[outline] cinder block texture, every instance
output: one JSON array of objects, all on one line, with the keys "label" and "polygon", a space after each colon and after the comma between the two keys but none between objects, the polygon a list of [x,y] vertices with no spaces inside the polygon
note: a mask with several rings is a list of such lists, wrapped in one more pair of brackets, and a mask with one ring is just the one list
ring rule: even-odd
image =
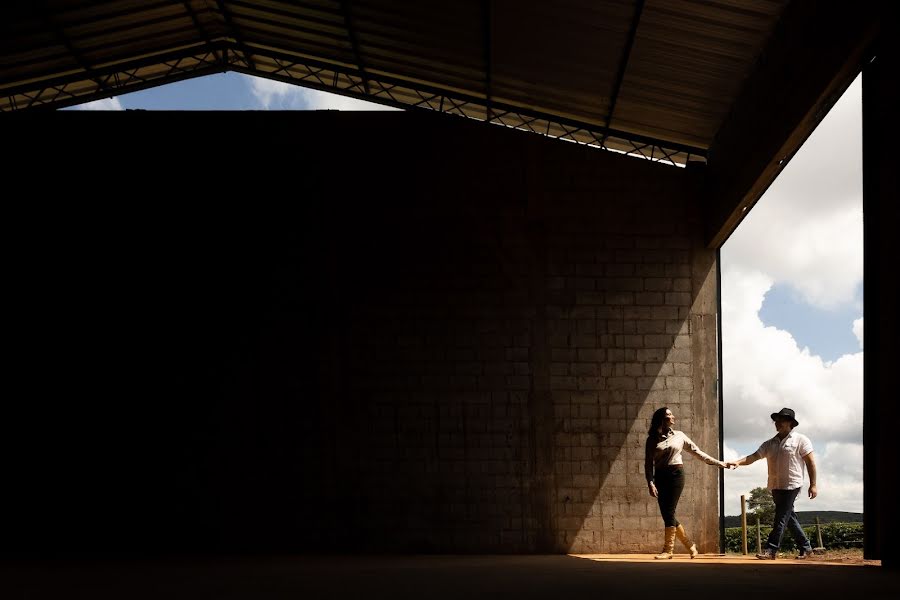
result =
[{"label": "cinder block texture", "polygon": [[[653,552],[661,546],[663,522],[645,486],[642,451],[652,411],[668,405],[682,428],[707,452],[717,456],[715,253],[704,245],[698,173],[460,119],[411,114],[219,114],[129,115],[57,116],[54,131],[80,139],[93,131],[128,130],[127,150],[111,156],[97,206],[59,209],[20,236],[38,235],[37,250],[17,276],[35,295],[19,289],[22,345],[34,347],[45,364],[23,407],[48,402],[46,439],[17,475],[38,487],[21,497],[21,510],[52,515],[37,526],[45,544],[78,550],[78,539],[91,548],[330,552]],[[717,548],[717,470],[687,456],[687,486],[678,513],[703,552]],[[56,169],[72,177],[93,163],[81,154]],[[124,194],[133,179],[153,200],[138,202]],[[144,145],[145,136],[161,136],[168,145]],[[78,403],[60,399],[70,388],[78,388]],[[171,169],[183,171],[178,184],[165,174]],[[51,495],[57,484],[69,499]]]}]

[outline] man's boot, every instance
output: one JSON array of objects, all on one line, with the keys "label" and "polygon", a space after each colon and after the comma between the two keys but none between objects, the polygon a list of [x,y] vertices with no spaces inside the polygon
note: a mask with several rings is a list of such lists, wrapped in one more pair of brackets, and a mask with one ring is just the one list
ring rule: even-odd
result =
[{"label": "man's boot", "polygon": [[674,545],[676,533],[676,527],[665,527],[665,542],[664,547],[660,554],[654,556],[655,559],[673,559]]},{"label": "man's boot", "polygon": [[768,547],[763,549],[761,553],[756,554],[756,558],[763,560],[775,560],[777,555],[777,550]]},{"label": "man's boot", "polygon": [[692,559],[696,557],[698,553],[696,546],[688,537],[682,524],[678,523],[680,524],[676,527],[676,535],[678,539],[685,547],[689,552]]}]

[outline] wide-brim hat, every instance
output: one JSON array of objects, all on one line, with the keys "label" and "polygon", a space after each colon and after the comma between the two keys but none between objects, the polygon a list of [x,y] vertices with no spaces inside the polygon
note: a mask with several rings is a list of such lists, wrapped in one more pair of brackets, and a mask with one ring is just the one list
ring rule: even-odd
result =
[{"label": "wide-brim hat", "polygon": [[778,417],[785,417],[791,419],[793,427],[798,427],[799,423],[796,419],[794,410],[787,408],[782,408],[779,412],[770,414],[771,418],[774,422]]}]

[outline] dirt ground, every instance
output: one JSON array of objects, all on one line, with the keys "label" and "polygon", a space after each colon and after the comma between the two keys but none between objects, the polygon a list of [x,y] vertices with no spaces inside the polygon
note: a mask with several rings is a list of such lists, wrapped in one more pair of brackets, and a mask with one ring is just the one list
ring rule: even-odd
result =
[{"label": "dirt ground", "polygon": [[[868,560],[864,559],[862,548],[851,548],[849,549],[830,549],[814,555],[815,562],[823,562],[847,564],[881,566],[881,560]],[[797,554],[796,552],[788,552],[779,554],[779,559],[788,559],[793,560]],[[725,556],[734,557],[740,557],[743,555],[736,553],[729,553]],[[751,552],[750,556],[754,556],[755,552]]]}]

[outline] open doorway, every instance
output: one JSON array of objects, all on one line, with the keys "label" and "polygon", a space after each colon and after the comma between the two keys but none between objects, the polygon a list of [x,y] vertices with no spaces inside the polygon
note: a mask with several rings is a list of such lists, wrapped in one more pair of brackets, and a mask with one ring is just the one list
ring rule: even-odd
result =
[{"label": "open doorway", "polygon": [[[812,439],[818,470],[818,498],[807,498],[808,475],[795,506],[802,524],[835,521],[855,524],[862,538],[863,488],[863,341],[862,79],[858,76],[721,249],[722,352],[724,453],[726,461],[750,454],[776,433],[769,415],[786,406],[795,410],[800,425],[797,430]],[[723,503],[726,529],[741,514],[740,497],[766,485],[767,472],[764,460],[725,474]],[[755,534],[749,548],[755,550]]]}]

